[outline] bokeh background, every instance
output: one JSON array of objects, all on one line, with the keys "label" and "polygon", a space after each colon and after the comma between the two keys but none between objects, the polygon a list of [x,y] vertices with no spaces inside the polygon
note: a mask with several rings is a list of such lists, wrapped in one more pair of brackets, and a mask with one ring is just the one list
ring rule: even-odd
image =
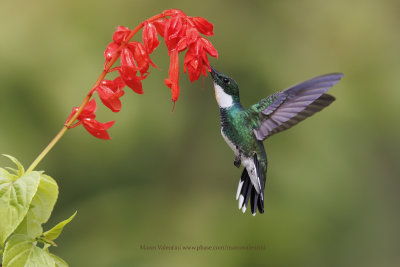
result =
[{"label": "bokeh background", "polygon": [[[243,105],[248,106],[276,91],[317,75],[333,72],[344,72],[344,79],[329,92],[338,99],[331,107],[287,131],[265,141],[269,162],[264,216],[239,213],[234,197],[241,172],[233,166],[233,154],[220,135],[219,115],[210,79],[191,84],[187,75],[181,75],[181,94],[173,114],[169,89],[162,83],[168,72],[168,58],[164,43],[154,53],[153,60],[158,66],[144,82],[145,95],[136,95],[127,88],[121,113],[114,114],[101,106],[98,116],[99,121],[117,120],[110,132],[112,141],[103,141],[93,138],[81,127],[68,132],[39,166],[58,181],[60,188],[59,199],[47,228],[78,210],[78,216],[65,230],[52,251],[74,266],[381,266],[400,266],[400,196],[399,192],[400,134],[399,106],[400,96],[400,2],[395,0],[281,1],[184,1],[180,0],[52,1],[2,0],[0,6],[0,153],[12,154],[27,167],[62,126],[73,106],[79,104],[102,70],[104,51],[117,25],[132,27],[167,8],[178,8],[193,16],[203,16],[213,23],[215,35],[211,40],[219,52],[219,60],[210,60],[216,68],[231,75],[240,85]],[[141,245],[266,246],[263,251],[147,251],[139,249]],[[5,158],[0,158],[1,166],[11,165]]]}]

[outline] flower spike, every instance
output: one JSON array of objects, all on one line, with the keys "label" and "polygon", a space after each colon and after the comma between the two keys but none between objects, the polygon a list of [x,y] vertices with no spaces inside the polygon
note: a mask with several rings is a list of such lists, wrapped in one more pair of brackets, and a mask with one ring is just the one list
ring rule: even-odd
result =
[{"label": "flower spike", "polygon": [[[179,83],[179,54],[185,52],[183,67],[185,73],[188,72],[190,81],[193,82],[199,79],[201,75],[206,76],[210,70],[210,66],[208,56],[218,58],[218,53],[210,41],[204,37],[213,35],[213,24],[201,17],[189,17],[183,11],[176,9],[169,9],[141,23],[133,30],[123,26],[118,26],[112,37],[112,41],[104,52],[105,62],[103,75],[87,95],[86,106],[76,118],[76,114],[80,108],[74,108],[66,123],[67,128],[71,128],[82,124],[89,133],[98,138],[109,139],[107,131],[115,122],[101,123],[95,120],[97,105],[92,96],[95,91],[103,104],[113,112],[118,112],[122,109],[121,97],[125,95],[123,88],[127,86],[138,94],[144,94],[142,81],[148,77],[150,65],[157,68],[150,56],[160,44],[159,37],[163,38],[167,47],[170,61],[168,76],[164,81],[165,85],[170,88],[174,106],[179,97],[180,90]],[[113,80],[104,79],[107,73],[118,70],[118,76]],[[142,41],[132,41],[132,37],[142,28]],[[120,65],[112,68],[112,65],[119,59]],[[78,122],[70,121],[74,117]]]}]

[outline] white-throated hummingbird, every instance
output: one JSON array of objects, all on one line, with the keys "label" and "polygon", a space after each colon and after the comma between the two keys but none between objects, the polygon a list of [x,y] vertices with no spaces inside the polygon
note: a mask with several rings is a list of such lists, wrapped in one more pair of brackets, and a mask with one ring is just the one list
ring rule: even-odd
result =
[{"label": "white-throated hummingbird", "polygon": [[264,148],[263,141],[274,134],[290,128],[296,124],[331,104],[336,98],[325,93],[344,76],[340,73],[333,73],[316,77],[269,96],[245,110],[240,102],[238,85],[233,79],[211,67],[211,75],[214,83],[215,95],[219,107],[221,124],[221,134],[226,142],[235,154],[234,165],[237,167],[244,166],[237,190],[236,198],[239,202],[239,207],[244,213],[250,199],[251,212],[255,215],[258,207],[260,213],[264,213],[264,192],[266,180],[267,162],[267,156]]}]

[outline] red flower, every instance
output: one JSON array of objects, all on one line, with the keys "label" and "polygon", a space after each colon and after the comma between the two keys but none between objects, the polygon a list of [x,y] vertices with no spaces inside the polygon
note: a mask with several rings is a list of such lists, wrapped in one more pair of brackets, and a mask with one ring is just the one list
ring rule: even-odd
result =
[{"label": "red flower", "polygon": [[137,93],[142,94],[143,92],[141,82],[136,75],[138,70],[138,68],[135,62],[133,52],[127,47],[126,47],[122,50],[121,55],[121,59],[120,61],[121,65],[118,69],[121,77],[125,84]]},{"label": "red flower", "polygon": [[104,139],[102,140],[107,140],[111,139],[107,131],[110,127],[112,127],[115,122],[116,121],[105,122],[107,123],[101,123],[91,118],[86,118],[81,121],[85,129],[92,135],[97,138]]},{"label": "red flower", "polygon": [[[143,94],[142,80],[148,76],[143,74],[147,71],[149,62],[152,63],[146,52],[147,59],[143,53],[143,45],[139,45],[131,43],[129,43],[129,46],[122,49],[121,56],[121,66],[114,69],[118,70],[121,77],[125,84],[129,87],[136,93]],[[136,64],[134,53],[131,49],[132,46],[138,59],[138,63],[141,65]],[[136,74],[139,69],[142,75],[139,78]]]},{"label": "red flower", "polygon": [[113,39],[116,43],[120,44],[127,41],[126,39],[131,32],[127,27],[122,26],[118,26],[117,29],[113,35]]},{"label": "red flower", "polygon": [[103,80],[100,85],[96,88],[96,90],[103,104],[109,108],[114,112],[119,112],[121,108],[121,104],[120,97],[122,97],[125,92],[121,90],[125,87],[125,84],[120,76],[113,80]]},{"label": "red flower", "polygon": [[156,26],[152,23],[146,22],[145,21],[142,33],[142,36],[143,42],[148,54],[150,54],[156,49],[159,44],[159,43]]},{"label": "red flower", "polygon": [[120,45],[115,42],[111,42],[107,47],[104,53],[105,61],[104,67],[106,67],[106,66],[110,60],[114,57],[115,54],[119,52],[119,49]]},{"label": "red flower", "polygon": [[178,14],[167,20],[167,21],[165,25],[164,36],[165,42],[168,49],[169,54],[170,53],[174,50],[175,50],[178,43],[182,38],[186,32],[187,23],[186,22],[185,17],[179,14]]},{"label": "red flower", "polygon": [[164,37],[165,28],[166,20],[164,19],[159,19],[157,20],[152,23],[155,27],[157,31],[158,34],[162,37]]},{"label": "red flower", "polygon": [[190,28],[188,29],[187,29],[185,38],[187,41],[188,46],[189,46],[195,42],[197,41],[200,36],[198,32],[195,28]]},{"label": "red flower", "polygon": [[218,58],[218,53],[217,51],[209,40],[203,37],[200,37],[199,40],[202,44],[203,48],[207,51],[207,53],[213,57]]},{"label": "red flower", "polygon": [[189,18],[193,23],[199,32],[207,36],[209,36],[213,35],[213,25],[205,19],[201,17],[189,17]]},{"label": "red flower", "polygon": [[[110,139],[110,137],[106,130],[110,128],[116,121],[113,121],[105,123],[101,123],[95,120],[96,115],[95,114],[97,107],[95,99],[91,99],[78,117],[79,122],[75,124],[70,126],[69,128],[73,128],[81,124],[82,124],[87,131],[95,137],[106,140]],[[78,107],[74,107],[69,117],[66,122],[67,123],[75,114],[78,110]]]},{"label": "red flower", "polygon": [[105,68],[109,61],[113,58],[115,54],[120,52],[119,50],[122,42],[125,42],[129,40],[125,40],[131,32],[132,31],[123,26],[118,26],[116,31],[115,31],[113,35],[113,39],[114,41],[109,44],[104,52],[105,62],[104,66]]},{"label": "red flower", "polygon": [[132,50],[128,47],[124,47],[121,52],[120,67],[122,69],[124,69],[124,71],[127,75],[134,76],[135,76],[138,70],[138,66],[136,64]]},{"label": "red flower", "polygon": [[[90,118],[94,119],[96,117],[95,113],[97,110],[97,106],[95,100],[96,99],[93,99],[89,101],[89,102],[85,107],[77,119],[79,120],[83,120],[85,118]],[[78,111],[78,107],[75,107],[72,112],[71,115],[73,115]]]},{"label": "red flower", "polygon": [[179,52],[183,51],[189,46],[195,42],[196,42],[199,37],[199,35],[198,31],[194,28],[188,28],[185,35],[181,37],[175,49]]},{"label": "red flower", "polygon": [[128,48],[133,52],[133,56],[137,66],[142,76],[146,73],[149,67],[149,64],[153,65],[152,66],[157,68],[157,67],[151,60],[145,48],[142,43],[136,42],[132,42],[128,44]]},{"label": "red flower", "polygon": [[191,45],[185,56],[184,63],[184,72],[189,71],[189,77],[192,82],[200,78],[200,73],[207,77],[207,74],[210,70],[209,62],[208,60],[207,53],[214,57],[218,57],[218,53],[213,46],[208,40],[203,37],[199,37],[195,43]]},{"label": "red flower", "polygon": [[171,89],[172,97],[172,101],[174,102],[178,100],[179,94],[179,55],[177,50],[174,50],[170,55],[170,57],[169,78],[164,81],[167,86]]},{"label": "red flower", "polygon": [[148,76],[140,77],[139,77],[135,75],[130,75],[128,70],[125,68],[119,67],[116,69],[118,69],[120,76],[126,85],[132,89],[135,93],[141,94],[145,93],[143,91],[142,82],[140,82]]}]

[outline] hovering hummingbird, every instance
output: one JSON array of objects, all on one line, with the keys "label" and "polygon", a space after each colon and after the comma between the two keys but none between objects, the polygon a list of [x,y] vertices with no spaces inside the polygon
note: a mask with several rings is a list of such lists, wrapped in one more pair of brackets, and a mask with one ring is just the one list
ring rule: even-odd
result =
[{"label": "hovering hummingbird", "polygon": [[244,167],[237,190],[236,198],[239,202],[239,207],[244,214],[250,198],[251,211],[254,217],[258,208],[260,213],[264,213],[264,192],[266,180],[267,162],[267,157],[263,143],[265,139],[275,134],[290,128],[296,124],[331,104],[336,98],[325,93],[342,78],[344,74],[338,73],[328,74],[311,79],[269,96],[245,110],[240,102],[238,85],[233,79],[211,67],[211,75],[214,83],[215,95],[219,107],[221,124],[221,135],[235,154],[234,164],[238,169],[242,164]]}]

